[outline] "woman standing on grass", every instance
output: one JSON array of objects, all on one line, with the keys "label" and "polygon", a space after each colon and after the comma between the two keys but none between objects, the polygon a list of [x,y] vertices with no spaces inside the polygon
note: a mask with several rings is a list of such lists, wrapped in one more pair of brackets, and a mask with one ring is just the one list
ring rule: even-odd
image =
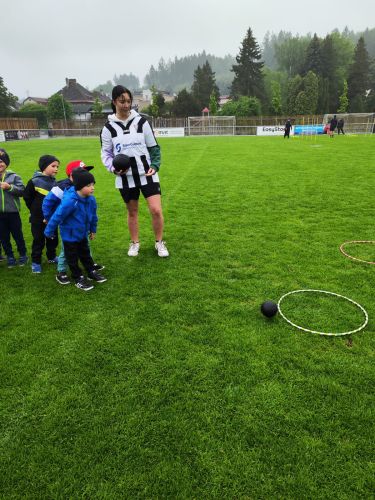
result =
[{"label": "woman standing on grass", "polygon": [[[163,239],[163,229],[164,223],[161,204],[161,193],[158,172],[160,165],[160,148],[156,141],[151,127],[147,120],[132,109],[132,93],[126,88],[118,84],[113,88],[111,105],[114,113],[108,117],[108,121],[104,126],[101,132],[101,159],[108,171],[116,175],[115,184],[126,204],[128,216],[128,225],[131,241],[128,252],[128,256],[137,256],[139,251],[138,206],[140,191],[146,200],[152,219],[152,225],[155,236],[155,249],[160,257],[168,257],[169,253]],[[113,166],[113,159],[118,154],[124,154],[130,157],[130,167],[126,172],[118,173]]]}]

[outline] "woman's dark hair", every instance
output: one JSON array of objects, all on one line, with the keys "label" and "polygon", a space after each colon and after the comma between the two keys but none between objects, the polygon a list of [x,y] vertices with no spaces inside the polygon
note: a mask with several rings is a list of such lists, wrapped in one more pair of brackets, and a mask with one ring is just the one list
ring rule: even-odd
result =
[{"label": "woman's dark hair", "polygon": [[131,102],[133,101],[133,97],[131,91],[125,87],[121,85],[116,85],[118,86],[113,87],[112,92],[112,97],[111,106],[114,113],[117,111],[113,102],[114,101],[123,94],[126,93],[128,94],[131,100]]}]

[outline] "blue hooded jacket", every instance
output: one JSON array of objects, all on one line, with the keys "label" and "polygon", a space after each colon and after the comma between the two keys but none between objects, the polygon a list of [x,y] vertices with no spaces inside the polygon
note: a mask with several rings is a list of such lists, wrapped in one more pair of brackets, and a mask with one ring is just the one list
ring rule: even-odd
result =
[{"label": "blue hooded jacket", "polygon": [[58,226],[60,227],[60,234],[63,241],[72,242],[78,242],[83,240],[91,232],[96,233],[97,224],[98,220],[96,212],[97,204],[94,196],[91,195],[85,198],[79,196],[73,186],[65,191],[61,202],[49,221],[45,230],[45,237],[53,237]]},{"label": "blue hooded jacket", "polygon": [[42,209],[44,218],[48,221],[52,216],[55,211],[61,202],[65,191],[73,185],[72,181],[68,178],[62,180],[57,182],[57,185],[53,187],[49,193],[45,196],[42,205]]}]

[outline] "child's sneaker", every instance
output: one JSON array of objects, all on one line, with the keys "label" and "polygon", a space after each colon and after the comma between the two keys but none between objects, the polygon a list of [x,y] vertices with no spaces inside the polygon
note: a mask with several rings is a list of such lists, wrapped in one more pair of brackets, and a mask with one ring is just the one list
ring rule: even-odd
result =
[{"label": "child's sneaker", "polygon": [[21,267],[28,263],[28,258],[25,254],[24,256],[20,256],[18,263]]},{"label": "child's sneaker", "polygon": [[99,283],[101,283],[107,281],[107,278],[106,278],[102,275],[96,271],[91,271],[88,275],[89,279],[91,279]]},{"label": "child's sneaker", "polygon": [[0,261],[4,261],[6,258],[4,255],[0,254]]},{"label": "child's sneaker", "polygon": [[133,257],[138,256],[140,245],[140,243],[138,242],[134,242],[132,241],[129,246],[128,255]]},{"label": "child's sneaker", "polygon": [[7,267],[10,268],[14,268],[17,264],[16,259],[13,257],[8,257],[7,260]]},{"label": "child's sneaker", "polygon": [[32,273],[41,273],[42,271],[41,264],[36,263],[32,263],[31,267],[32,271]]},{"label": "child's sneaker", "polygon": [[88,291],[94,288],[94,286],[84,277],[82,276],[76,281],[75,286],[78,288],[84,291]]},{"label": "child's sneaker", "polygon": [[99,263],[94,263],[93,269],[95,270],[93,271],[100,271],[106,268],[105,267],[104,265],[97,264]]},{"label": "child's sneaker", "polygon": [[165,242],[162,240],[158,241],[156,241],[155,246],[155,250],[156,248],[159,257],[168,257],[169,255]]},{"label": "child's sneaker", "polygon": [[55,258],[51,259],[48,260],[48,263],[51,264],[58,264],[58,257],[56,256]]},{"label": "child's sneaker", "polygon": [[63,285],[68,284],[72,283],[71,282],[68,276],[65,272],[61,272],[57,274],[56,277],[57,282]]}]

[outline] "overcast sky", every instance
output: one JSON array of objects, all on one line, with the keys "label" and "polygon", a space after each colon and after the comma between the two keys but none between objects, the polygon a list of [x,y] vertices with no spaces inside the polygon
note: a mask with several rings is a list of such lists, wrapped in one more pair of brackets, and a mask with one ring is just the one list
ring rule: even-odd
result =
[{"label": "overcast sky", "polygon": [[318,33],[323,36],[337,28],[341,31],[346,25],[355,32],[375,27],[375,0],[297,0],[225,0],[142,0],[137,2],[121,0],[0,0],[1,21],[0,36],[0,75],[11,92],[21,98],[28,96],[47,97],[65,86],[65,78],[76,78],[82,85],[92,88],[113,78],[113,74],[132,73],[140,78],[141,84],[152,63],[156,67],[161,56],[166,60],[204,51],[219,56],[236,55],[248,28],[252,28],[255,37],[260,44],[266,32],[290,31],[294,34]]}]

